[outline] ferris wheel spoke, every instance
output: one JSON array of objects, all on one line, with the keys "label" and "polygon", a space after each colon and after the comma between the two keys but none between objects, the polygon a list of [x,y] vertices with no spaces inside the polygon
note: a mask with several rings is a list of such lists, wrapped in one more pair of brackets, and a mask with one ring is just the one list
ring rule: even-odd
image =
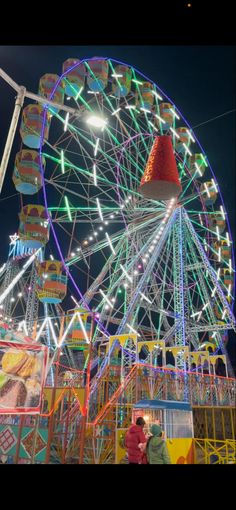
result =
[{"label": "ferris wheel spoke", "polygon": [[[110,279],[109,284],[109,288],[107,289],[107,293],[106,295],[109,300],[110,304],[111,303],[110,298],[112,299],[116,299],[117,296],[114,294],[115,292],[118,288],[125,275],[123,274],[122,273],[121,278],[118,278],[116,277],[112,279],[115,280],[115,287]],[[117,270],[119,270],[119,263],[120,259],[119,259],[116,264],[116,267],[114,268],[113,275],[116,274],[117,274]],[[108,303],[104,302],[106,301],[105,299],[100,303],[100,307],[103,307],[105,304],[106,309],[110,307],[109,306]],[[129,255],[127,252],[124,260],[129,259]],[[105,284],[105,280],[104,279],[103,284]],[[142,254],[139,254],[139,258],[140,256]],[[124,274],[128,274],[127,272]],[[113,298],[111,297],[113,294]],[[120,311],[120,309],[117,310]]]}]

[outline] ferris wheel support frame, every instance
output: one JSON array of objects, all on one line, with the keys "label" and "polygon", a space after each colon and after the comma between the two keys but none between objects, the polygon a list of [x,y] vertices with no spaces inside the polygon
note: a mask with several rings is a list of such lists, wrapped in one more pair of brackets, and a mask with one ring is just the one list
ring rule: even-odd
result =
[{"label": "ferris wheel support frame", "polygon": [[29,92],[24,86],[20,86],[6,73],[0,67],[0,75],[6,83],[7,82],[17,93],[14,109],[10,126],[1,162],[0,171],[0,195],[2,190],[8,163],[12,147],[17,126],[22,107],[23,107],[25,97],[32,99],[44,105],[53,106],[70,113],[74,115],[78,115],[78,110],[72,108],[55,102],[41,96],[37,94]]},{"label": "ferris wheel support frame", "polygon": [[9,285],[0,296],[0,304],[2,304],[2,303],[23,275],[28,267],[30,266],[37,256],[38,256],[41,249],[40,247],[27,261],[24,265],[22,269],[13,279]]},{"label": "ferris wheel support frame", "polygon": [[15,105],[9,130],[5,147],[1,163],[0,172],[0,194],[1,192],[4,180],[9,159],[14,138],[19,118],[24,101],[26,91],[25,87],[20,87],[16,97]]},{"label": "ferris wheel support frame", "polygon": [[[174,225],[173,248],[173,253],[175,261],[175,268],[174,277],[175,281],[174,290],[174,294],[175,308],[177,316],[175,319],[176,326],[177,324],[177,317],[181,317],[181,320],[178,326],[175,330],[175,346],[184,346],[186,341],[185,336],[185,313],[186,303],[184,287],[184,273],[183,269],[184,261],[183,230],[182,223],[182,208],[180,207],[177,211],[176,221]],[[184,359],[184,355],[177,358],[177,364],[178,368],[186,370],[186,364]]]}]

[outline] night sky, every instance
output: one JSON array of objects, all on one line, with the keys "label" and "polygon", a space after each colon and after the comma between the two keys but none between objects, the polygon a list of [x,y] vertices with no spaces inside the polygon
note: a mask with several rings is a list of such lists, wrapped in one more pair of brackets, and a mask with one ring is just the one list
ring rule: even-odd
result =
[{"label": "night sky", "polygon": [[[198,125],[228,111],[235,109],[235,91],[236,87],[235,68],[235,46],[150,46],[144,45],[130,46],[67,46],[63,46],[0,46],[0,65],[18,84],[23,85],[29,90],[37,93],[39,79],[44,74],[49,72],[61,74],[63,61],[70,57],[82,58],[103,55],[120,60],[132,65],[155,82],[167,94],[180,110],[193,128]],[[197,128],[194,131],[205,151],[211,164],[221,190],[229,217],[232,234],[235,243],[235,111]],[[9,235],[17,231],[18,225],[19,200],[15,197],[4,199],[16,193],[11,179],[15,154],[19,150],[20,138],[18,129],[12,152],[0,201],[0,241],[1,245],[0,256],[0,263],[4,262],[7,256]],[[0,78],[0,153],[2,155],[14,106],[14,91]]]}]

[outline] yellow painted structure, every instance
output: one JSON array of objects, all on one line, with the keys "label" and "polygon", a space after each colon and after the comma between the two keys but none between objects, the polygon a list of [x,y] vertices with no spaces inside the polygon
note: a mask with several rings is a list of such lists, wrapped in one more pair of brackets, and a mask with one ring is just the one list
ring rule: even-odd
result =
[{"label": "yellow painted structure", "polygon": [[[70,394],[72,397],[77,398],[81,405],[82,406],[84,405],[84,401],[85,389],[83,388],[73,388],[73,392],[70,388],[57,388],[55,392],[55,394],[54,412],[58,410],[59,405],[64,398],[68,399]],[[44,398],[47,402],[48,403],[47,407],[48,411],[46,412],[51,412],[52,410],[52,402],[53,388],[51,388],[45,387],[43,391]]]},{"label": "yellow painted structure", "polygon": [[166,442],[171,461],[172,464],[193,464],[194,462],[194,456],[193,439],[191,438],[175,438],[171,439],[167,439]]},{"label": "yellow painted structure", "polygon": [[117,427],[116,432],[116,443],[115,460],[115,464],[126,464],[128,463],[128,459],[126,450],[122,445],[123,439],[128,429],[126,428],[122,428],[118,429]]},{"label": "yellow painted structure", "polygon": [[194,463],[199,464],[236,464],[236,441],[227,439],[222,441],[218,440],[202,439],[194,439]]}]

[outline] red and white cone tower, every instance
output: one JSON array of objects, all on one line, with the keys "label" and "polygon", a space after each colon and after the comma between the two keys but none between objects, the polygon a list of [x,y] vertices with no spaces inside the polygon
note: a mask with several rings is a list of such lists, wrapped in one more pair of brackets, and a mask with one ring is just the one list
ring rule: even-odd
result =
[{"label": "red and white cone tower", "polygon": [[144,197],[156,200],[167,200],[176,197],[180,194],[182,187],[179,178],[178,171],[173,148],[172,144],[172,140],[170,136],[164,135],[156,137],[141,181],[139,190]]}]

